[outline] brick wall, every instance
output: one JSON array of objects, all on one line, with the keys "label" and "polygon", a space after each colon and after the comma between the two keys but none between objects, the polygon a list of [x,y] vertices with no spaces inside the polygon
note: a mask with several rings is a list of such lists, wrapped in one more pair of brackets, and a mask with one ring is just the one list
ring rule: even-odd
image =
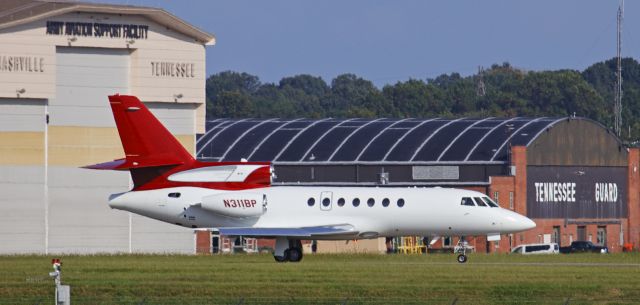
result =
[{"label": "brick wall", "polygon": [[[515,199],[516,194],[515,189],[515,177],[511,176],[492,176],[488,194],[487,195],[495,201],[495,193],[498,192],[497,202],[502,208],[514,210],[510,208],[510,196],[514,196],[514,209],[516,204]],[[486,247],[486,236],[483,236],[477,239],[482,240],[485,245],[482,248],[483,252],[494,253],[492,252],[505,253],[510,252],[511,247],[509,239],[509,235],[502,235],[499,242],[489,242],[488,252]],[[480,250],[480,247],[476,248]]]},{"label": "brick wall", "polygon": [[199,230],[195,232],[196,236],[196,254],[211,254],[211,231]]}]

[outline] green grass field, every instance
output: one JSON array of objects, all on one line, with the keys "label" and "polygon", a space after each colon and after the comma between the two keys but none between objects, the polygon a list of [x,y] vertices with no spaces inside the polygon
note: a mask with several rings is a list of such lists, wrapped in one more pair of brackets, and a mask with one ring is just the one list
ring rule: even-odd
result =
[{"label": "green grass field", "polygon": [[[301,263],[275,263],[270,255],[194,256],[132,255],[62,256],[63,282],[72,286],[72,304],[427,304],[640,304],[640,253],[635,254],[526,256],[471,254],[467,264],[457,264],[454,255],[306,255]],[[47,275],[52,269],[50,263],[51,256],[0,256],[0,304],[52,304],[53,283]]]}]

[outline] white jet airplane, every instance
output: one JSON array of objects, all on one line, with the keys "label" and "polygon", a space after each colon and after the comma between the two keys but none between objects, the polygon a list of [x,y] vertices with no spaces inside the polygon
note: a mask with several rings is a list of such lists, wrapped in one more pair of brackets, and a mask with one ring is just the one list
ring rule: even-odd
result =
[{"label": "white jet airplane", "polygon": [[[346,240],[401,236],[472,236],[487,235],[489,239],[499,239],[500,234],[514,233],[534,228],[536,224],[526,217],[500,207],[484,194],[469,190],[434,187],[430,188],[400,187],[271,186],[271,167],[269,162],[203,162],[195,160],[184,148],[135,96],[116,95],[108,96],[126,157],[109,162],[86,166],[93,169],[129,170],[134,184],[132,191],[110,195],[109,202],[111,208],[123,210],[184,227],[218,229],[221,235],[266,238],[276,238],[274,260],[297,262],[303,257],[301,240]],[[459,263],[465,263],[467,258],[464,252],[457,257]]]}]

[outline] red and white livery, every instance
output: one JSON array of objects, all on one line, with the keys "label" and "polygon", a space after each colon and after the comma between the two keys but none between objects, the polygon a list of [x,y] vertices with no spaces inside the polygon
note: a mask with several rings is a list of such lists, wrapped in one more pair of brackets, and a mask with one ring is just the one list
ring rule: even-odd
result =
[{"label": "red and white livery", "polygon": [[[468,190],[436,187],[432,188],[399,187],[271,186],[271,168],[269,162],[202,162],[194,159],[184,148],[135,96],[114,95],[108,97],[126,156],[122,159],[85,167],[94,169],[129,170],[134,184],[132,191],[110,195],[109,204],[112,208],[128,211],[162,221],[190,228],[213,228],[228,236],[240,236],[276,239],[275,260],[280,261],[300,261],[302,257],[301,240],[344,240],[412,235],[425,236],[470,236],[487,235],[490,239],[499,238],[500,234],[514,233],[534,228],[536,224],[526,217],[499,207],[484,194]],[[458,262],[466,262],[466,257],[463,253],[458,256]]]}]

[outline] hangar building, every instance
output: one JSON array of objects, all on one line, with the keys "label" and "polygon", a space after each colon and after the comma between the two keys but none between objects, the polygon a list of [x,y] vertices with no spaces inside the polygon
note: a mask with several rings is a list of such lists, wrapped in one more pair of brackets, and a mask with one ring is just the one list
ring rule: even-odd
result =
[{"label": "hangar building", "polygon": [[[273,161],[276,185],[317,185],[455,187],[477,190],[490,196],[502,206],[532,218],[539,226],[528,232],[503,236],[500,242],[487,242],[485,237],[474,237],[471,242],[479,252],[506,252],[517,245],[526,243],[557,242],[564,246],[575,240],[588,240],[609,246],[612,251],[620,251],[624,243],[633,243],[637,248],[640,237],[639,156],[637,148],[626,148],[614,134],[598,123],[585,118],[540,118],[429,119],[328,119],[320,120],[298,119],[245,119],[241,120],[219,119],[206,122],[207,132],[198,140],[197,155],[200,159],[215,161]],[[444,238],[435,246],[444,247],[454,245],[451,238]],[[378,241],[371,247],[385,246]]]},{"label": "hangar building", "polygon": [[61,253],[130,252],[194,252],[193,231],[123,212],[111,211],[107,205],[108,194],[129,190],[129,173],[79,169],[80,166],[112,160],[124,156],[106,96],[116,93],[136,94],[192,153],[195,149],[196,133],[204,133],[205,103],[205,46],[215,44],[215,38],[162,9],[132,6],[100,4],[66,1],[7,0],[0,3],[0,194],[0,253]]}]

